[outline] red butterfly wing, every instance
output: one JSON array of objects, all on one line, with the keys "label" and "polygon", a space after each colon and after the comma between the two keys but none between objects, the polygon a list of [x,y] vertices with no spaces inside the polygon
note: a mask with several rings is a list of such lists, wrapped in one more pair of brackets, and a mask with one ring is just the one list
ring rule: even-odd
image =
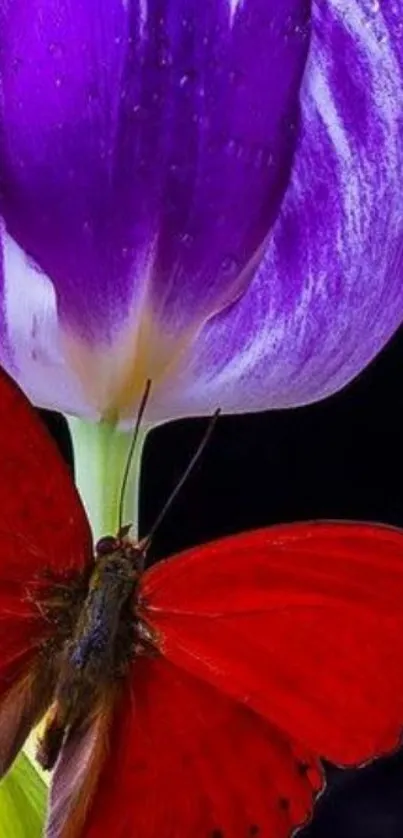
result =
[{"label": "red butterfly wing", "polygon": [[[138,834],[143,838],[243,838],[268,835],[284,838],[306,819],[321,783],[318,755],[351,764],[397,745],[403,711],[402,643],[403,534],[387,528],[352,524],[300,524],[238,536],[188,552],[152,569],[143,578],[141,615],[156,634],[162,656],[138,658],[133,663],[129,685],[116,710],[109,751],[81,838],[125,837]],[[50,838],[77,838],[67,830]]]},{"label": "red butterfly wing", "polygon": [[53,773],[45,833],[47,838],[81,838],[83,824],[97,791],[99,778],[107,756],[107,750],[110,745],[110,729],[116,704],[117,685],[112,685],[97,700],[92,710],[91,717],[83,727],[69,731]]},{"label": "red butterfly wing", "polygon": [[[56,582],[67,581],[75,571],[82,571],[91,557],[91,536],[85,513],[68,471],[57,449],[27,399],[15,384],[4,372],[0,370],[0,428],[2,439],[0,454],[0,538],[1,552],[0,575],[0,742],[4,742],[10,732],[10,714],[2,699],[14,687],[22,708],[25,695],[30,696],[35,687],[27,677],[27,671],[34,663],[39,646],[51,628],[34,602],[34,593],[41,587],[45,592],[51,583],[44,573],[49,570]],[[22,728],[16,735],[15,748],[23,732]],[[40,713],[39,709],[31,714],[33,719]]]},{"label": "red butterfly wing", "polygon": [[398,745],[403,718],[403,534],[391,528],[361,524],[318,523],[282,526],[233,537],[193,550],[152,568],[143,578],[144,618],[159,637],[159,648],[172,662],[254,710],[282,730],[286,736],[303,744],[310,752],[342,764],[356,764]]},{"label": "red butterfly wing", "polygon": [[[208,684],[190,675],[162,657],[136,659],[132,669],[132,691],[123,694],[116,713],[109,755],[81,838],[128,838],[135,835],[144,838],[247,838],[269,836],[287,838],[294,826],[305,821],[311,810],[313,797],[321,786],[322,778],[318,767],[304,749],[245,706],[232,700]],[[74,838],[67,829],[59,838]]]},{"label": "red butterfly wing", "polygon": [[0,430],[2,437],[0,456],[1,483],[0,488],[0,534],[3,559],[1,565],[1,582],[20,582],[24,577],[29,578],[46,567],[61,575],[70,570],[81,569],[91,555],[91,534],[85,513],[70,475],[54,443],[43,426],[28,400],[17,386],[4,372],[0,370]]}]

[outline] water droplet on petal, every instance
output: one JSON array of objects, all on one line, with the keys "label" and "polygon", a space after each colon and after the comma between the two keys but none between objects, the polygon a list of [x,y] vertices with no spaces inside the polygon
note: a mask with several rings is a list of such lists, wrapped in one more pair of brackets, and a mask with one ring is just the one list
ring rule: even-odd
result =
[{"label": "water droplet on petal", "polygon": [[61,44],[53,42],[49,46],[49,53],[55,58],[62,58],[63,56],[63,49]]},{"label": "water droplet on petal", "polygon": [[241,141],[237,139],[231,138],[227,144],[227,149],[228,153],[232,155],[239,160],[243,158],[245,151],[245,146]]},{"label": "water droplet on petal", "polygon": [[190,247],[193,242],[193,237],[190,233],[186,232],[185,232],[180,235],[180,239],[181,243],[187,247]]},{"label": "water droplet on petal", "polygon": [[221,265],[221,269],[224,274],[228,276],[234,276],[238,271],[238,261],[234,255],[228,253],[222,260]]}]

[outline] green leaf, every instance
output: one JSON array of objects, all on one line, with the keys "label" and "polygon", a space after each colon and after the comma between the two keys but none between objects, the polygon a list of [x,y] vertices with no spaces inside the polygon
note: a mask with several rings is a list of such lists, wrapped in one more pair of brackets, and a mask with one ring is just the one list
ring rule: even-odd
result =
[{"label": "green leaf", "polygon": [[47,790],[44,783],[28,757],[23,752],[17,759],[12,768],[0,784],[0,832],[1,838],[42,838],[46,807]]}]

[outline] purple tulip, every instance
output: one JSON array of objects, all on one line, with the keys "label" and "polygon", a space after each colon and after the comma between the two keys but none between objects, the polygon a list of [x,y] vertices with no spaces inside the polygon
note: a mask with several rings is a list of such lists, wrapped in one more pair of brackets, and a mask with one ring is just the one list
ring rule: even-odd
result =
[{"label": "purple tulip", "polygon": [[401,0],[75,0],[0,0],[0,362],[15,376],[36,403],[85,416],[132,416],[147,375],[155,381],[150,419],[207,413],[218,405],[231,412],[297,405],[325,397],[347,383],[375,356],[403,320],[403,26]]}]

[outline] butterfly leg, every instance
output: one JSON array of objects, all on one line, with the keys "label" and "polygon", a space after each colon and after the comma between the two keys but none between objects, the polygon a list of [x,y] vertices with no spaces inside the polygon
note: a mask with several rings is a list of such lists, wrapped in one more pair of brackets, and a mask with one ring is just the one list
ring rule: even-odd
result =
[{"label": "butterfly leg", "polygon": [[66,721],[63,717],[63,712],[60,704],[57,700],[49,710],[44,731],[43,736],[39,738],[36,754],[36,758],[43,769],[50,770],[54,767],[62,747],[66,731]]},{"label": "butterfly leg", "polygon": [[48,609],[30,590],[26,589],[25,594],[25,598],[28,602],[33,603],[38,610],[42,618],[47,622],[51,622],[51,618],[49,614]]},{"label": "butterfly leg", "polygon": [[142,640],[134,643],[133,648],[134,655],[137,656],[157,657],[160,653],[152,642]]}]

